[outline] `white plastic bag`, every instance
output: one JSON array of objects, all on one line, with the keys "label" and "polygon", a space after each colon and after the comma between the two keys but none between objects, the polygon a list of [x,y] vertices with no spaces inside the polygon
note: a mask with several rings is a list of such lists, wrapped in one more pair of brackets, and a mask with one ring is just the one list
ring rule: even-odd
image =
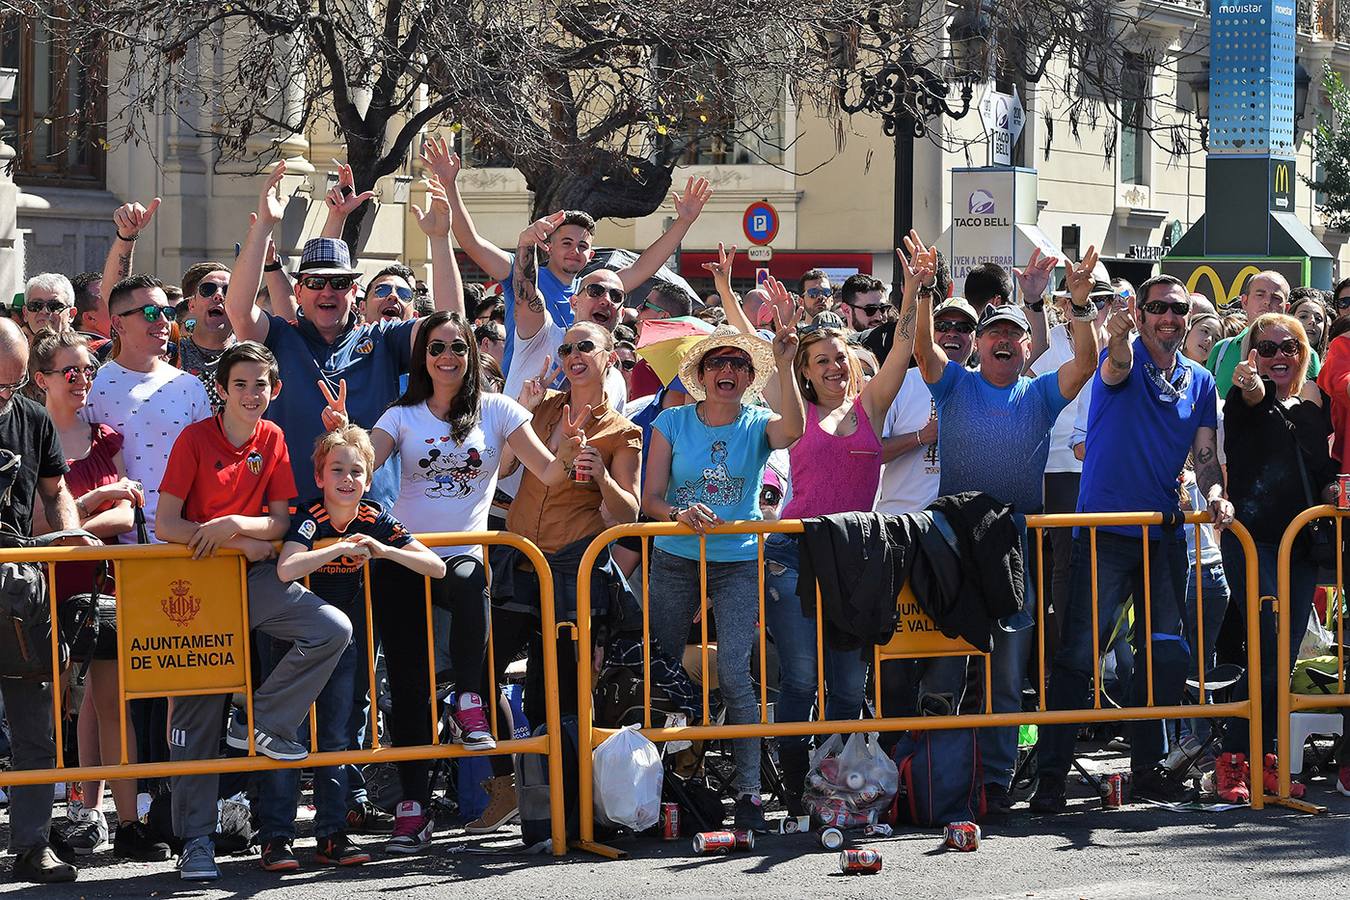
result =
[{"label": "white plastic bag", "polygon": [[845,743],[840,735],[831,735],[812,755],[806,790],[803,796],[804,805],[820,822],[846,828],[869,824],[890,805],[898,789],[898,771],[895,764],[880,747],[878,733],[853,733]]},{"label": "white plastic bag", "polygon": [[630,725],[607,738],[593,751],[595,817],[603,824],[640,831],[653,827],[658,822],[661,802],[663,771],[660,754],[655,745],[638,731],[638,725]]}]

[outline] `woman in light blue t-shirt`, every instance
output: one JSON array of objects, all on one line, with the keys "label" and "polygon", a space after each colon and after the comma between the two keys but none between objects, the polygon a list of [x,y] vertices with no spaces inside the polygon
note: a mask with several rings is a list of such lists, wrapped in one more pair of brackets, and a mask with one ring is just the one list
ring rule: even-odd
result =
[{"label": "woman in light blue t-shirt", "polygon": [[[700,535],[723,522],[762,519],[758,504],[759,488],[770,452],[793,444],[804,430],[804,408],[792,367],[798,343],[795,327],[780,322],[773,344],[724,326],[694,345],[681,362],[680,380],[696,403],[663,411],[655,421],[647,450],[648,458],[642,510],[655,520],[680,522],[696,534],[657,538],[649,570],[651,633],[660,650],[677,659],[682,656],[689,628],[700,605]],[[706,537],[707,591],[718,629],[718,677],[730,724],[758,722],[758,707],[749,666],[756,637],[758,562],[755,535],[711,535]],[[764,830],[759,777],[759,738],[733,740],[737,827]],[[784,407],[781,414],[742,402],[758,393],[776,367]],[[771,284],[787,298],[782,285]]]}]

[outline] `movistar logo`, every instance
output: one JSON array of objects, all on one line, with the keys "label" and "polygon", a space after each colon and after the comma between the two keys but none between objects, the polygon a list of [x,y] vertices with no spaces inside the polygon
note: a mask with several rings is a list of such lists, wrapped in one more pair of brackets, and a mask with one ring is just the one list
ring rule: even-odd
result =
[{"label": "movistar logo", "polygon": [[1233,14],[1256,13],[1261,11],[1261,6],[1257,4],[1247,4],[1245,5],[1221,5],[1218,10],[1220,14]]}]

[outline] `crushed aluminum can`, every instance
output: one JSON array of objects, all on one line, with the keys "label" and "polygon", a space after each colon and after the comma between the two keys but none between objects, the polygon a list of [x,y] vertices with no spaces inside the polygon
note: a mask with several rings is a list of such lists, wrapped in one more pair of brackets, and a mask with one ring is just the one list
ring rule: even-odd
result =
[{"label": "crushed aluminum can", "polygon": [[680,813],[678,803],[664,802],[661,804],[660,821],[662,840],[669,841],[678,839],[680,835]]},{"label": "crushed aluminum can", "polygon": [[864,835],[868,837],[889,837],[893,836],[893,828],[889,824],[883,823],[870,824],[864,828]]},{"label": "crushed aluminum can", "polygon": [[840,871],[846,874],[874,874],[880,872],[882,867],[882,857],[878,851],[871,849],[847,849],[840,853],[839,861]]},{"label": "crushed aluminum can", "polygon": [[801,816],[799,817],[787,817],[779,821],[778,826],[778,834],[792,834],[808,832],[810,829],[810,816]]},{"label": "crushed aluminum can", "polygon": [[833,827],[826,827],[819,834],[819,840],[822,847],[827,850],[838,850],[843,846],[844,840],[843,832],[839,828]]},{"label": "crushed aluminum can", "polygon": [[943,846],[964,852],[970,852],[978,849],[981,836],[981,830],[977,823],[967,821],[951,823],[946,826]]}]

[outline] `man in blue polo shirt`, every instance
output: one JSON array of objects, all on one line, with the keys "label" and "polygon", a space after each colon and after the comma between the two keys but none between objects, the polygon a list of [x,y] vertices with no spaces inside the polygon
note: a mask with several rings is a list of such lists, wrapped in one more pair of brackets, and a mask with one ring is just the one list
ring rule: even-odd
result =
[{"label": "man in blue polo shirt", "polygon": [[[986,305],[975,330],[980,369],[973,371],[950,359],[934,338],[932,294],[920,294],[915,357],[937,407],[941,496],[979,490],[1011,505],[1019,516],[1040,512],[1042,504],[1042,479],[1049,448],[1049,434],[1059,414],[1092,376],[1097,360],[1097,340],[1093,325],[1097,310],[1089,298],[1098,254],[1090,247],[1083,261],[1069,269],[1068,282],[1072,295],[1074,357],[1055,370],[1030,379],[1022,374],[1031,354],[1031,326],[1021,306]],[[1028,565],[1024,610],[998,624],[992,651],[992,708],[995,713],[1020,711],[1022,688],[1034,625],[1034,585]],[[1017,728],[982,728],[979,739],[989,811],[1006,812],[1011,806],[1010,788],[1017,757]],[[964,682],[965,657],[931,663],[924,678],[924,692],[957,693]],[[1050,270],[1043,269],[1038,287],[1042,293]],[[910,326],[902,319],[897,326],[897,336]],[[1024,527],[1023,552],[1027,557]]]},{"label": "man in blue polo shirt", "polygon": [[[1175,277],[1160,274],[1140,286],[1137,313],[1134,301],[1106,322],[1108,344],[1092,382],[1078,512],[1161,511],[1178,515],[1178,479],[1188,454],[1193,455],[1198,486],[1218,526],[1232,522],[1233,508],[1225,498],[1216,442],[1217,402],[1214,379],[1207,370],[1178,352],[1186,333],[1190,301],[1186,287]],[[1144,613],[1144,540],[1140,527],[1098,527],[1096,558],[1099,642],[1104,648],[1121,603],[1134,596],[1134,645],[1142,656],[1151,637],[1153,698],[1156,706],[1180,705],[1190,652],[1182,637],[1187,558],[1185,537],[1176,523],[1148,529],[1150,616]],[[1074,544],[1067,606],[1060,612],[1063,636],[1052,665],[1048,694],[1049,709],[1071,709],[1091,707],[1093,674],[1092,553],[1089,531],[1079,528]],[[1174,803],[1194,799],[1194,792],[1166,777],[1158,767],[1166,751],[1162,721],[1130,723],[1132,791],[1142,798]],[[1065,809],[1065,780],[1072,761],[1077,725],[1042,726],[1038,787],[1031,803],[1032,812],[1055,813]],[[1145,706],[1148,674],[1141,671],[1133,681],[1131,705]]]},{"label": "man in blue polo shirt", "polygon": [[[282,217],[288,200],[279,191],[286,164],[276,165],[260,195],[257,214],[237,258],[226,299],[227,311],[237,339],[262,341],[277,357],[284,387],[266,414],[283,428],[297,484],[313,480],[311,458],[316,439],[326,431],[322,415],[328,403],[321,384],[336,396],[345,380],[348,419],[369,430],[398,394],[400,376],[408,372],[412,346],[422,320],[386,321],[360,325],[355,309],[358,270],[352,267],[346,243],[336,238],[317,238],[306,241],[294,286],[301,315],[296,324],[263,312],[255,303],[268,236]],[[433,260],[448,260],[449,278],[433,298],[436,308],[463,313],[462,291],[452,252],[433,252]],[[436,235],[431,240],[449,242],[448,235]]]}]

